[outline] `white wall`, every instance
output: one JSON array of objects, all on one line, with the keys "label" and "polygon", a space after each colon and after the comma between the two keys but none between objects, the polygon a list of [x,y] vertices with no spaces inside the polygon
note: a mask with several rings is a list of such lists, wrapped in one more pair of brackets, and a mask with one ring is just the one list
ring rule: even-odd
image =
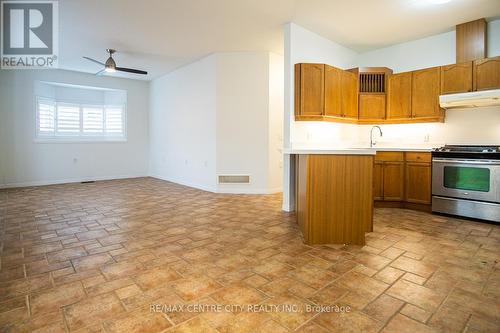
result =
[{"label": "white wall", "polygon": [[269,187],[272,189],[282,189],[283,183],[282,169],[283,167],[283,157],[282,153],[283,141],[283,128],[284,106],[284,57],[270,52],[269,57],[269,172]]},{"label": "white wall", "polygon": [[150,174],[155,177],[211,191],[216,191],[216,180],[215,176],[216,164],[216,56],[212,55],[168,74],[150,82]]},{"label": "white wall", "polygon": [[[282,119],[282,111],[279,107],[279,102],[274,101],[271,109],[271,96],[282,99],[282,94],[273,90],[283,88],[282,72],[270,71],[270,55],[266,52],[233,52],[214,54],[151,82],[150,172],[152,176],[219,193],[264,193],[277,192],[281,190],[280,182],[270,181],[282,176],[278,165],[272,164],[270,156],[270,142],[272,137],[281,136],[282,127],[275,124],[277,118]],[[251,175],[251,184],[218,184],[217,175]],[[276,63],[281,57],[281,68],[283,63],[282,57],[275,55]],[[274,121],[271,128],[271,110]],[[271,75],[274,83],[270,86]],[[272,156],[277,159],[276,153]]]},{"label": "white wall", "polygon": [[[0,186],[25,186],[77,181],[146,176],[148,171],[148,82],[97,76],[88,74],[62,70],[2,70],[0,76]],[[128,120],[127,142],[99,143],[34,143],[35,130],[34,85],[39,80],[126,90],[128,94],[127,116]]]},{"label": "white wall", "polygon": [[[294,117],[294,64],[303,62],[318,63],[326,63],[341,68],[346,69],[355,67],[358,54],[354,51],[327,39],[296,24],[292,23],[287,23],[284,28],[284,35],[285,73],[284,71],[285,84],[284,97],[285,95],[284,114],[284,139],[283,144],[285,149],[302,145],[303,141],[311,137],[311,133],[317,133],[317,128],[327,128],[331,131],[327,131],[334,138],[338,138],[344,133],[351,133],[352,126],[344,124],[334,124],[324,125],[317,122],[295,122]],[[288,211],[293,210],[294,203],[289,199],[294,196],[290,194],[294,186],[290,172],[290,158],[285,154],[283,161],[283,209]],[[314,140],[318,143],[322,140]]]}]

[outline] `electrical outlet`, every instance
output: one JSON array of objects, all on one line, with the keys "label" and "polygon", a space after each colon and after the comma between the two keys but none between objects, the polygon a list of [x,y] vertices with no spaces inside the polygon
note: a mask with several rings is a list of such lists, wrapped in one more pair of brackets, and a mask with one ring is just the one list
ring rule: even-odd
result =
[{"label": "electrical outlet", "polygon": [[424,137],[424,142],[429,142],[430,140],[430,135],[428,134],[427,133]]}]

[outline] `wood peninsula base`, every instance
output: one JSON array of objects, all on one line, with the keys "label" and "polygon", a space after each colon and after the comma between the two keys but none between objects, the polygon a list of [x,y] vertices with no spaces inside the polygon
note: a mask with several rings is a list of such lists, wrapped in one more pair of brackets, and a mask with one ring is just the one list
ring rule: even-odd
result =
[{"label": "wood peninsula base", "polygon": [[373,154],[357,154],[295,154],[296,211],[299,225],[303,234],[304,240],[307,244],[346,244],[365,245],[365,232],[373,232],[373,170],[374,158]]}]

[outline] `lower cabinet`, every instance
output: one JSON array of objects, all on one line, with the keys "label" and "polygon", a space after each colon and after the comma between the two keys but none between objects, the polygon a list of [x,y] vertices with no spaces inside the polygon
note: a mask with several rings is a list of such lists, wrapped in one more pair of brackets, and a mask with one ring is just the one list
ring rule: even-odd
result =
[{"label": "lower cabinet", "polygon": [[395,202],[404,202],[429,205],[431,202],[431,157],[430,153],[413,152],[378,152],[375,159],[374,168],[374,182],[373,186],[374,200],[378,201]]},{"label": "lower cabinet", "polygon": [[427,163],[407,162],[406,165],[405,192],[405,198],[407,202],[425,204],[431,204],[431,165]]}]

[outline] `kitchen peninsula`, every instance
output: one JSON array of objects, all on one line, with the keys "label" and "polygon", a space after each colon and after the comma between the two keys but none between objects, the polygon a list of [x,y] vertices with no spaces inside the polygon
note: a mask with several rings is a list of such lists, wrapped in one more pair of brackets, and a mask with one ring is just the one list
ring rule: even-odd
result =
[{"label": "kitchen peninsula", "polygon": [[365,233],[373,230],[373,168],[375,151],[371,149],[340,149],[338,150],[289,150],[284,153],[294,155],[295,171],[295,198],[298,223],[307,244],[346,244],[365,245]]}]

